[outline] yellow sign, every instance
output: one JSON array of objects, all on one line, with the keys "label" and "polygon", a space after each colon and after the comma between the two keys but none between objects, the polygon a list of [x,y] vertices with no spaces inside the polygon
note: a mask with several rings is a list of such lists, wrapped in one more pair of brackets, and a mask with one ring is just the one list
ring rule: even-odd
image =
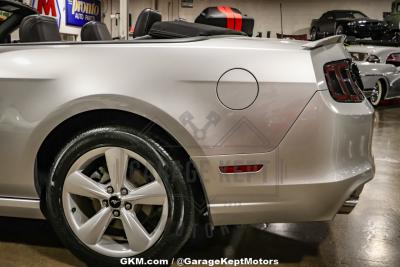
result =
[{"label": "yellow sign", "polygon": [[0,22],[2,22],[6,20],[11,14],[8,12],[0,10]]}]

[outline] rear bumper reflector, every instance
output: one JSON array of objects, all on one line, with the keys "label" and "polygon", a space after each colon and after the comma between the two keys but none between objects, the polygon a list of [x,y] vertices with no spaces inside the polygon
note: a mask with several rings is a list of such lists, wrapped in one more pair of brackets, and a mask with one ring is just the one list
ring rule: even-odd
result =
[{"label": "rear bumper reflector", "polygon": [[263,165],[262,164],[259,164],[255,165],[242,165],[224,166],[220,166],[219,168],[221,173],[227,174],[238,173],[243,173],[256,172],[260,171],[263,167]]}]

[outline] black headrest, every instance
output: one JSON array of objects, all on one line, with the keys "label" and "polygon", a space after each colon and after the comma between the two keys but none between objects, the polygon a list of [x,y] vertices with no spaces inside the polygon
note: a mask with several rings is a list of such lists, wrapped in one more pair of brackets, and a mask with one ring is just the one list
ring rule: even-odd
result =
[{"label": "black headrest", "polygon": [[173,38],[182,38],[202,36],[227,35],[238,35],[245,36],[246,33],[225,28],[209,25],[197,23],[193,23],[184,21],[166,21],[162,22],[155,22],[148,34],[154,38],[164,39]]},{"label": "black headrest", "polygon": [[111,34],[110,33],[107,27],[104,23],[95,21],[90,21],[83,26],[81,30],[81,40],[84,41],[95,41],[108,40],[112,40]]},{"label": "black headrest", "polygon": [[57,23],[55,19],[50,17],[38,15],[31,15],[24,18],[21,22],[19,32],[20,42],[46,42],[61,41],[61,39]]},{"label": "black headrest", "polygon": [[155,22],[161,21],[162,18],[160,13],[158,11],[148,8],[147,8],[142,11],[138,17],[134,30],[134,38],[144,36],[148,34],[152,26]]}]

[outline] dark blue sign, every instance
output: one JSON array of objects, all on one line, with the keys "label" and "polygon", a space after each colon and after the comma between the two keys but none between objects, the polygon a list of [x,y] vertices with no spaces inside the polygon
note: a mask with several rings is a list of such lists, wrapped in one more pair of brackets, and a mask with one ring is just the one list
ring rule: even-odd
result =
[{"label": "dark blue sign", "polygon": [[82,27],[85,24],[90,21],[101,21],[101,4],[100,0],[66,0],[66,25]]}]

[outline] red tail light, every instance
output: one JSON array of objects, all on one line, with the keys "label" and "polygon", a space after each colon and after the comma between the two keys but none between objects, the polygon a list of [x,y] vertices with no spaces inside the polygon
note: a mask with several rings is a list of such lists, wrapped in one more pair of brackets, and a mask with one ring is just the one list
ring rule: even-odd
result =
[{"label": "red tail light", "polygon": [[324,70],[325,76],[327,83],[328,88],[332,97],[338,102],[353,103],[358,103],[364,101],[364,96],[362,92],[362,84],[357,66],[354,64],[352,64],[350,60],[342,60],[328,63],[324,66]]},{"label": "red tail light", "polygon": [[391,64],[397,67],[399,67],[400,65],[400,53],[394,53],[390,55],[389,56],[387,59],[386,64]]}]

